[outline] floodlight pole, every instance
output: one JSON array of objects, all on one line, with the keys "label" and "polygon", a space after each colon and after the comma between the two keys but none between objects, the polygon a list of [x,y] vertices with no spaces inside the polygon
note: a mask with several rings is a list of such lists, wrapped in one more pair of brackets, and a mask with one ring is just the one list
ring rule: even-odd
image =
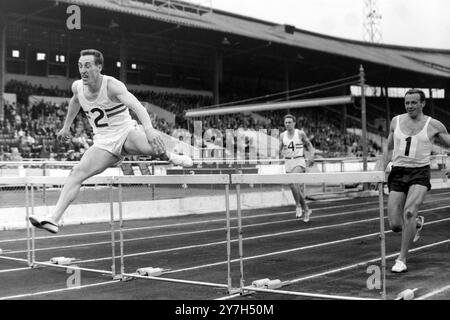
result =
[{"label": "floodlight pole", "polygon": [[127,35],[123,32],[121,33],[120,46],[120,81],[124,82],[125,84],[127,81],[127,64],[128,56],[127,39]]},{"label": "floodlight pole", "polygon": [[365,74],[364,69],[362,65],[360,65],[360,75],[361,97],[361,115],[362,131],[362,135],[363,157],[363,171],[367,171],[367,155],[368,157],[367,148],[367,134],[366,113],[366,109],[365,88]]},{"label": "floodlight pole", "polygon": [[0,121],[3,121],[4,117],[4,97],[5,71],[6,47],[6,24],[3,15],[0,15]]}]

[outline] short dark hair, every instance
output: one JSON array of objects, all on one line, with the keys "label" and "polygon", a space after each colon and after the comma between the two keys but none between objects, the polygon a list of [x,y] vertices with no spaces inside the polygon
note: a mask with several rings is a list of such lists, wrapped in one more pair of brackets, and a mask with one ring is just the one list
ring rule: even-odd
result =
[{"label": "short dark hair", "polygon": [[409,89],[405,94],[405,98],[406,96],[406,95],[419,94],[420,98],[420,101],[423,102],[426,100],[425,94],[422,90],[418,89]]},{"label": "short dark hair", "polygon": [[295,116],[291,114],[288,114],[284,116],[283,120],[284,122],[287,118],[291,118],[295,123],[296,121],[296,120]]},{"label": "short dark hair", "polygon": [[103,54],[99,51],[95,49],[86,49],[80,51],[80,57],[82,56],[93,55],[95,64],[97,65],[101,64],[103,67],[104,63],[104,59]]}]

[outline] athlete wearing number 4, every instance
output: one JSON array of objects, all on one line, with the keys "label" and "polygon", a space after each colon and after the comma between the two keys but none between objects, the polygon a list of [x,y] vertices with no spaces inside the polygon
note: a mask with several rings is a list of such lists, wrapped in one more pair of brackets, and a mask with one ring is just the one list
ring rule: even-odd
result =
[{"label": "athlete wearing number 4", "polygon": [[427,191],[431,189],[430,178],[430,156],[433,143],[438,142],[450,148],[450,137],[445,126],[439,121],[423,114],[423,109],[425,105],[425,94],[420,90],[412,89],[406,92],[404,100],[406,112],[393,118],[391,122],[388,140],[388,152],[384,154],[383,158],[377,165],[376,170],[384,171],[392,158],[392,168],[388,178],[389,197],[388,202],[388,215],[390,227],[394,232],[402,232],[401,251],[392,268],[392,272],[397,273],[407,271],[406,260],[409,249],[413,243],[419,239],[419,234],[424,224],[424,217],[418,215],[419,207],[424,200]]},{"label": "athlete wearing number 4", "polygon": [[[315,151],[310,141],[307,137],[304,131],[295,128],[295,117],[289,114],[284,117],[284,124],[286,129],[287,130],[280,135],[280,155],[286,159],[285,164],[285,169],[286,173],[303,173],[306,171],[306,167],[312,166],[314,162],[314,155]],[[300,218],[304,215],[303,221],[308,223],[312,211],[307,204],[300,184],[290,184],[290,187],[293,194],[296,205],[296,217]],[[309,158],[305,159],[304,149],[305,145],[310,154]]]},{"label": "athlete wearing number 4", "polygon": [[[94,143],[84,154],[81,160],[72,170],[62,190],[53,215],[46,217],[31,216],[30,221],[36,227],[41,228],[53,233],[58,233],[58,224],[68,206],[78,195],[82,182],[91,177],[102,172],[109,167],[121,161],[123,155],[142,155],[157,156],[174,164],[186,167],[192,166],[192,159],[185,155],[177,155],[167,151],[158,131],[153,128],[149,114],[136,97],[127,90],[124,84],[114,78],[101,74],[104,62],[102,53],[96,50],[90,49],[81,51],[78,63],[81,79],[74,82],[72,86],[73,96],[69,103],[67,116],[63,128],[57,133],[58,138],[66,139],[70,137],[70,127],[81,107],[93,128],[94,136]],[[136,121],[131,118],[128,108],[135,112],[142,125],[138,125]]]}]

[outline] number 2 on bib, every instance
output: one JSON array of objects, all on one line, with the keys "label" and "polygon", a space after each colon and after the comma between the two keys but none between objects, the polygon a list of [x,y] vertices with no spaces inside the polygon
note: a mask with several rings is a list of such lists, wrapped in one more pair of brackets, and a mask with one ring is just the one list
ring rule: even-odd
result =
[{"label": "number 2 on bib", "polygon": [[98,123],[105,117],[105,113],[102,109],[98,108],[93,108],[92,110],[91,108],[91,113],[92,113],[98,112],[99,113],[94,120],[94,123],[97,128],[106,127],[110,126],[107,124],[109,123]]}]

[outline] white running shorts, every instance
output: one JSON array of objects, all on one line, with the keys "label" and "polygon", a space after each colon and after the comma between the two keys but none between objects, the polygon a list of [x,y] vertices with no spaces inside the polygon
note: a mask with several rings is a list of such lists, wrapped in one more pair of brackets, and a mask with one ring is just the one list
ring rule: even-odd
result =
[{"label": "white running shorts", "polygon": [[130,131],[140,129],[137,123],[134,119],[133,122],[129,124],[127,124],[122,127],[117,128],[114,132],[98,134],[94,136],[94,141],[93,146],[94,146],[107,151],[119,157],[122,157],[122,149],[125,142]]},{"label": "white running shorts", "polygon": [[285,172],[288,173],[292,173],[294,169],[294,168],[299,166],[305,168],[306,168],[306,162],[304,157],[298,157],[300,158],[290,159],[286,159],[285,162]]}]

